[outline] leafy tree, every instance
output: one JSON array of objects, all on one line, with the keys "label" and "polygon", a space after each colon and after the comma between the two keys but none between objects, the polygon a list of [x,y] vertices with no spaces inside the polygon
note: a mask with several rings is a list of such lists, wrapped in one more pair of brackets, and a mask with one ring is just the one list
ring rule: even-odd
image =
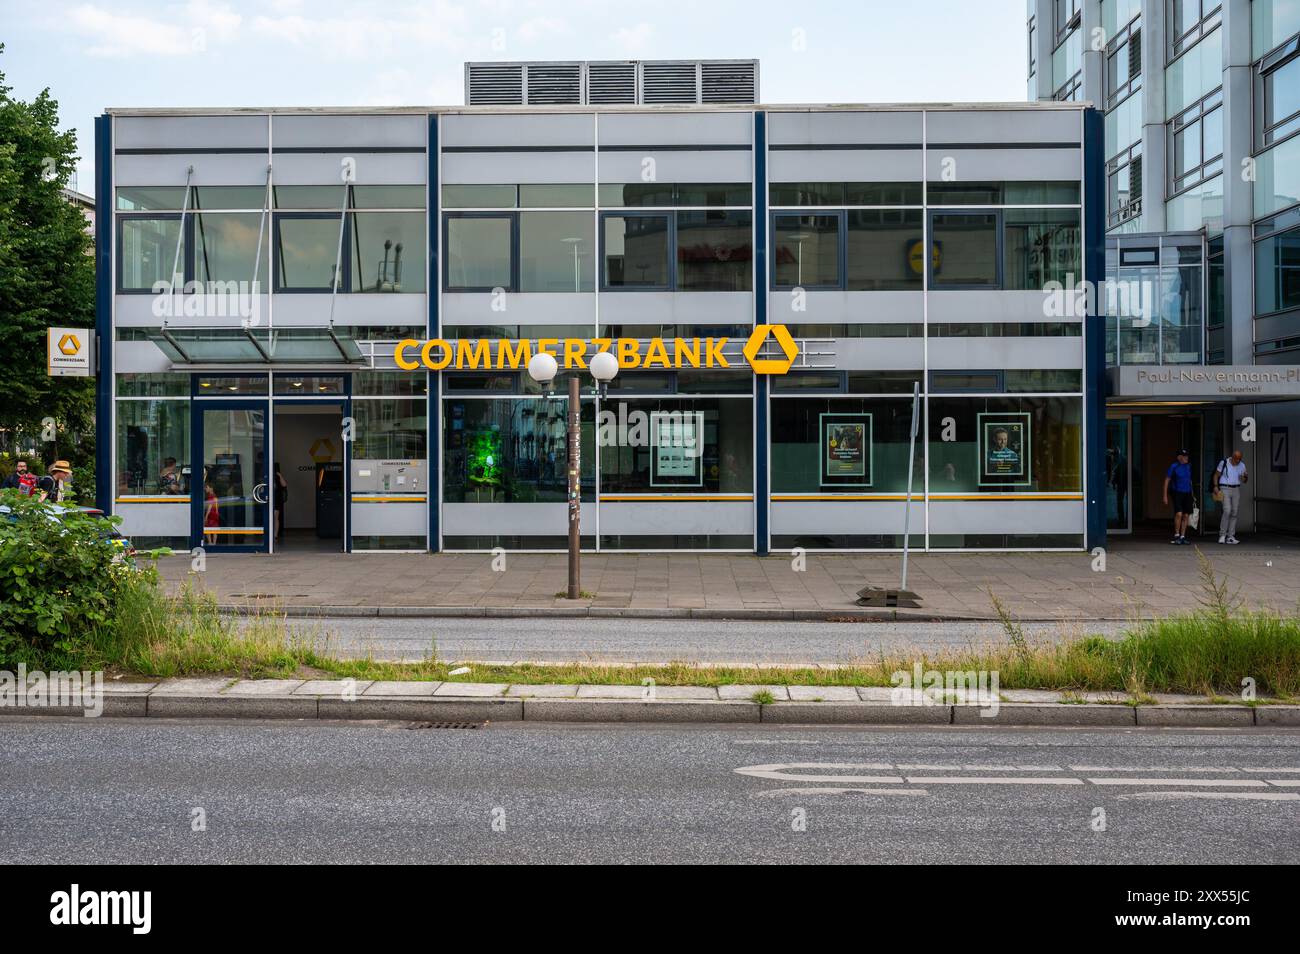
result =
[{"label": "leafy tree", "polygon": [[[50,377],[46,374],[46,330],[50,325],[91,326],[94,322],[95,271],[83,212],[61,195],[76,164],[76,132],[58,130],[58,105],[46,88],[31,103],[15,99],[0,70],[0,348],[0,426],[17,440],[36,439],[48,463],[56,454],[74,463],[77,489],[85,494],[94,459],[94,378]],[[42,441],[42,419],[50,417],[56,421],[58,444]]]}]

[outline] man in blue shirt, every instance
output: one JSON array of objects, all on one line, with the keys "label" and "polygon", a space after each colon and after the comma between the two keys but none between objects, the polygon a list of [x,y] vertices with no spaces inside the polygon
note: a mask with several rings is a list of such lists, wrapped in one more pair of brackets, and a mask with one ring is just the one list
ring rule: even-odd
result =
[{"label": "man in blue shirt", "polygon": [[1176,545],[1186,545],[1185,533],[1189,516],[1194,508],[1191,474],[1188,450],[1181,449],[1167,471],[1163,487],[1163,502],[1169,506],[1172,491],[1174,514],[1174,536],[1170,543]]}]

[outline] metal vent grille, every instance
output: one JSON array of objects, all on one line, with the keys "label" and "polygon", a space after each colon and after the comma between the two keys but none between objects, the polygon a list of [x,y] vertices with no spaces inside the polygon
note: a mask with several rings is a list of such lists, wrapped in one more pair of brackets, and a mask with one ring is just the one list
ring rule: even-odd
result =
[{"label": "metal vent grille", "polygon": [[636,90],[636,62],[626,63],[593,63],[588,65],[588,102],[592,104],[633,104],[637,103]]},{"label": "metal vent grille", "polygon": [[701,66],[701,95],[703,103],[716,104],[748,104],[757,102],[757,63],[719,63],[703,62]]},{"label": "metal vent grille", "polygon": [[478,63],[467,65],[467,105],[519,105],[523,103],[524,71],[522,64]]},{"label": "metal vent grille", "polygon": [[582,103],[581,88],[581,63],[559,65],[532,65],[527,68],[526,80],[527,103],[543,105],[577,105]]},{"label": "metal vent grille", "polygon": [[642,63],[642,101],[647,104],[687,104],[699,102],[697,81],[698,77],[698,63],[650,63]]}]

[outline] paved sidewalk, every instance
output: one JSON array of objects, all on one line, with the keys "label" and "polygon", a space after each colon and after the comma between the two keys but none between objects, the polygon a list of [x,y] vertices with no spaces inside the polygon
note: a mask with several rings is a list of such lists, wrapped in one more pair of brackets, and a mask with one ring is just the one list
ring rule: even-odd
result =
[{"label": "paved sidewalk", "polygon": [[1213,728],[1300,727],[1300,705],[1231,705],[1196,696],[1156,694],[1154,702],[1135,705],[1124,694],[978,689],[910,691],[879,687],[770,685],[689,686],[596,685],[294,679],[243,680],[218,675],[147,681],[114,681],[104,684],[102,697],[87,690],[82,697],[70,696],[59,706],[35,705],[0,696],[0,716],[101,716],[114,717],[383,720],[466,724],[529,721],[572,723],[650,722],[655,723],[733,723],[907,725],[1171,726]]},{"label": "paved sidewalk", "polygon": [[[1085,553],[914,554],[909,561],[909,587],[921,596],[921,609],[863,610],[855,606],[856,591],[865,585],[898,586],[899,554],[807,555],[805,572],[796,572],[788,555],[764,558],[731,554],[588,554],[582,558],[582,588],[595,596],[574,602],[555,598],[566,586],[565,554],[507,554],[505,571],[495,572],[490,554],[339,554],[208,554],[205,572],[193,573],[188,554],[163,558],[160,571],[173,591],[187,580],[209,591],[226,607],[274,605],[292,612],[328,615],[502,615],[683,616],[790,619],[864,616],[906,619],[989,619],[995,616],[989,595],[990,588],[1017,618],[1029,620],[1129,619],[1195,608],[1202,593],[1195,549],[1159,543],[1127,542],[1111,544],[1104,573],[1093,570],[1094,557]],[[1295,613],[1300,602],[1300,543],[1275,540],[1223,548],[1211,542],[1199,548],[1250,607]]]}]

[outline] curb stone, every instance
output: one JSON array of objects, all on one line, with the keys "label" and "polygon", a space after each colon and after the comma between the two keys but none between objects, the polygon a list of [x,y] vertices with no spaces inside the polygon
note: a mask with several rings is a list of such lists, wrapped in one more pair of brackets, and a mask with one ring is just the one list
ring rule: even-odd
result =
[{"label": "curb stone", "polygon": [[1137,723],[1133,707],[1126,705],[1042,703],[1000,703],[995,713],[991,708],[972,705],[953,705],[953,723],[960,725],[1027,725],[1050,726],[1135,726]]},{"label": "curb stone", "polygon": [[1163,726],[1228,727],[1255,725],[1256,721],[1252,707],[1233,705],[1160,705],[1135,707],[1137,725]]}]

